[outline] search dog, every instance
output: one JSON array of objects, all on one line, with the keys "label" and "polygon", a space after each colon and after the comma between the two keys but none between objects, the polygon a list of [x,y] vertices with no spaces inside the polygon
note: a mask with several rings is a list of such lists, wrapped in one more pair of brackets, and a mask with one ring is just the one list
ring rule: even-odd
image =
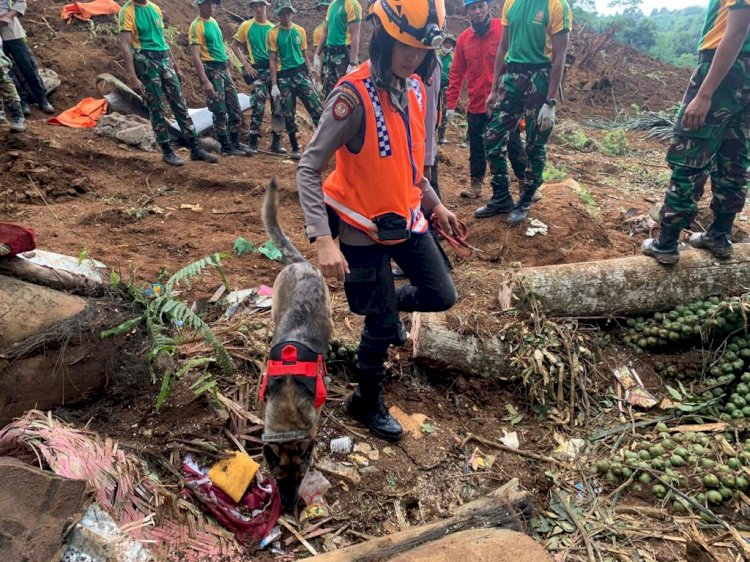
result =
[{"label": "search dog", "polygon": [[291,512],[297,506],[299,485],[310,466],[321,411],[326,394],[325,365],[332,325],[328,287],[319,269],[306,260],[285,234],[278,222],[279,199],[277,182],[274,177],[267,188],[262,209],[262,217],[267,234],[281,251],[285,266],[275,279],[273,290],[272,317],[274,328],[269,360],[261,389],[261,397],[265,403],[263,442],[263,455],[278,485],[284,510]]}]

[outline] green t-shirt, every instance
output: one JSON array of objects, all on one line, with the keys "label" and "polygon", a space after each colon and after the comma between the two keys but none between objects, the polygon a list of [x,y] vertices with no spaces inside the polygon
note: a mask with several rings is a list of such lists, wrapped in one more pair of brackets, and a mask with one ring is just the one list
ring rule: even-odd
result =
[{"label": "green t-shirt", "polygon": [[361,6],[357,0],[333,0],[327,11],[328,31],[326,45],[334,47],[338,47],[350,45],[351,41],[351,37],[348,27],[350,23],[362,21],[362,10]]},{"label": "green t-shirt", "polygon": [[450,71],[454,56],[454,50],[447,54],[444,53],[440,50],[438,50],[438,56],[440,60],[441,64],[441,88],[447,87],[449,83]]},{"label": "green t-shirt", "polygon": [[541,64],[551,62],[552,58],[551,37],[562,32],[570,32],[572,28],[572,13],[567,0],[507,0],[503,6],[502,23],[509,34],[509,43],[506,62],[530,64]]},{"label": "green t-shirt", "polygon": [[168,51],[169,47],[164,37],[163,31],[164,27],[162,12],[157,5],[149,1],[142,5],[127,1],[119,11],[119,31],[132,33],[132,50],[137,51],[141,50],[154,51]]},{"label": "green t-shirt", "polygon": [[216,20],[212,17],[206,20],[199,16],[192,23],[189,29],[189,45],[200,45],[201,49],[201,60],[205,62],[226,62],[228,58],[225,47],[221,30]]},{"label": "green t-shirt", "polygon": [[[730,10],[750,8],[750,0],[710,0],[707,9],[706,16],[701,38],[699,44],[699,50],[715,50],[718,46],[726,31],[728,14]],[[750,53],[750,33],[745,38],[740,52],[745,53]]]},{"label": "green t-shirt", "polygon": [[235,37],[236,41],[245,43],[251,64],[267,64],[269,60],[267,42],[268,35],[274,24],[269,21],[260,23],[252,19],[243,22],[239,27]]},{"label": "green t-shirt", "polygon": [[305,64],[304,52],[307,47],[307,41],[305,29],[295,23],[289,28],[283,28],[277,25],[268,33],[268,48],[269,52],[277,53],[277,70],[284,70],[297,67]]}]

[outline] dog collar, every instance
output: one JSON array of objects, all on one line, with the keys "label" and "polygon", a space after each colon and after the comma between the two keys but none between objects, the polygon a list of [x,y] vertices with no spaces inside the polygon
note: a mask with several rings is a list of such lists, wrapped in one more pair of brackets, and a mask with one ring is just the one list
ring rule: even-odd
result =
[{"label": "dog collar", "polygon": [[324,378],[326,374],[326,368],[323,355],[318,354],[315,361],[299,361],[297,344],[285,344],[281,351],[281,359],[269,359],[260,389],[261,400],[266,401],[266,385],[269,377],[284,376],[295,376],[311,378],[316,378],[315,393],[315,400],[314,404],[316,409],[322,407],[327,397],[327,391]]}]

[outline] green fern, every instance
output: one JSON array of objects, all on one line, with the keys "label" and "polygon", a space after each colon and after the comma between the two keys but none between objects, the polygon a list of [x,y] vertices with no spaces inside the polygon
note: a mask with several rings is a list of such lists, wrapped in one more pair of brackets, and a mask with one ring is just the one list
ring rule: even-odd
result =
[{"label": "green fern", "polygon": [[[203,367],[213,362],[213,358],[203,357],[197,357],[190,360],[183,365],[176,371],[167,371],[162,378],[160,389],[156,403],[156,410],[159,411],[171,392],[174,383],[179,380],[192,370],[198,367]],[[197,397],[208,392],[215,392],[216,386],[216,381],[210,373],[204,373],[190,387]]]},{"label": "green fern", "polygon": [[189,283],[190,279],[194,278],[202,274],[205,269],[209,267],[215,268],[219,274],[227,290],[231,290],[221,267],[221,260],[230,258],[231,254],[223,253],[216,253],[196,261],[180,269],[170,277],[165,286],[166,291],[166,295],[170,295],[175,287],[182,282]]}]

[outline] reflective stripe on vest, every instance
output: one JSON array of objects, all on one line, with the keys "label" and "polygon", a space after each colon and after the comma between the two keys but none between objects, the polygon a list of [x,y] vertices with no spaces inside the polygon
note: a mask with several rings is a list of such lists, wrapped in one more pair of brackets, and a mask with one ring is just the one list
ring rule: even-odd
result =
[{"label": "reflective stripe on vest", "polygon": [[371,79],[367,78],[363,82],[372,103],[375,114],[379,148],[381,157],[390,157],[392,153],[389,134],[386,126],[385,119],[377,90]]}]

